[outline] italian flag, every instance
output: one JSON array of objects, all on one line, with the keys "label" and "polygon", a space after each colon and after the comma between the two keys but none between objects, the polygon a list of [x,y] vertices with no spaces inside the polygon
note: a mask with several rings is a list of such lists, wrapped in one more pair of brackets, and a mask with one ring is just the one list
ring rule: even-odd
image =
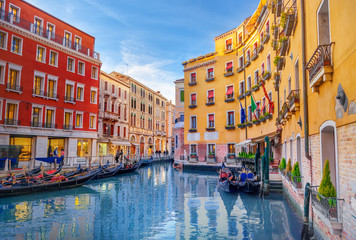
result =
[{"label": "italian flag", "polygon": [[257,120],[256,114],[255,116],[255,111],[257,108],[256,104],[253,98],[252,93],[251,94],[251,110]]}]

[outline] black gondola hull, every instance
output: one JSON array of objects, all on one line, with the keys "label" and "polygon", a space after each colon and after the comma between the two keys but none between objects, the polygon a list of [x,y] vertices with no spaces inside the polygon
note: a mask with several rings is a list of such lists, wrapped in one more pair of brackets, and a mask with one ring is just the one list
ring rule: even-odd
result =
[{"label": "black gondola hull", "polygon": [[225,192],[230,193],[238,192],[239,188],[239,186],[238,182],[232,182],[228,180],[220,181],[219,179],[219,189]]},{"label": "black gondola hull", "polygon": [[260,189],[260,182],[252,181],[246,181],[244,182],[240,182],[239,185],[239,189],[244,192],[247,193],[258,193]]}]

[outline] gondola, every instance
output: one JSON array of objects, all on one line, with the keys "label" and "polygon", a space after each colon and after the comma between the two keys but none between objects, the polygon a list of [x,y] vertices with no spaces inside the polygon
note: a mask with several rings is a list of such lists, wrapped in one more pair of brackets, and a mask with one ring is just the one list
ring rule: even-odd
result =
[{"label": "gondola", "polygon": [[130,167],[124,167],[118,170],[116,174],[114,175],[117,175],[127,173],[132,172],[139,168],[141,166],[142,162],[140,161],[134,165]]},{"label": "gondola", "polygon": [[145,166],[148,165],[153,162],[153,158],[148,158],[150,159],[141,160],[141,166]]},{"label": "gondola", "polygon": [[82,166],[80,164],[77,169],[73,171],[66,172],[60,175],[66,176],[64,177],[69,178],[82,173],[90,171],[89,170],[88,168],[84,169],[80,167]]},{"label": "gondola", "polygon": [[[27,176],[32,176],[38,174],[41,170],[42,163],[40,166],[31,170],[27,172],[26,173]],[[22,172],[21,174],[18,174],[14,176],[17,178],[23,178],[24,176]]]},{"label": "gondola", "polygon": [[[221,169],[220,172],[218,184],[219,184],[219,189],[225,192],[231,193],[236,192],[238,192],[239,188],[239,182],[236,178],[233,172],[228,168],[223,165],[225,164],[223,164]],[[232,175],[232,179],[231,177]],[[230,177],[230,181],[229,179]]]},{"label": "gondola", "polygon": [[5,187],[0,184],[0,197],[6,197],[10,196],[26,194],[39,192],[44,191],[50,191],[69,188],[80,186],[92,179],[103,169],[100,166],[99,168],[90,172],[86,174],[82,174],[76,175],[67,180],[54,182],[48,181],[41,183],[35,184],[37,183],[26,183],[26,185],[22,184],[16,184],[9,186]]},{"label": "gondola", "polygon": [[256,177],[251,173],[245,174],[247,173],[242,173],[240,174],[239,189],[242,191],[248,193],[258,193],[260,189],[260,181],[256,180]]},{"label": "gondola", "polygon": [[121,165],[109,167],[105,169],[103,169],[92,179],[101,179],[111,177],[115,175],[116,175],[117,172],[122,168],[122,164],[119,164]]}]

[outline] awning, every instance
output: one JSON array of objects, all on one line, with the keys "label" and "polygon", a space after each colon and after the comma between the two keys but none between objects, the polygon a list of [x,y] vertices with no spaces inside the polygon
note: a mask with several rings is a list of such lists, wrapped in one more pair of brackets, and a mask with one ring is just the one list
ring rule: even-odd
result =
[{"label": "awning", "polygon": [[213,90],[209,90],[208,93],[208,98],[213,98],[214,96],[214,91]]},{"label": "awning", "polygon": [[111,141],[109,142],[115,145],[122,146],[131,146],[130,142],[126,141]]},{"label": "awning", "polygon": [[268,136],[270,139],[270,141],[276,136],[279,134],[275,131],[255,138],[252,138],[252,141],[257,143],[259,142],[263,142],[265,141],[265,137]]},{"label": "awning", "polygon": [[135,143],[130,143],[135,146],[139,146],[139,144]]},{"label": "awning", "polygon": [[233,93],[233,86],[228,86],[227,90],[226,95],[232,95]]},{"label": "awning", "polygon": [[228,69],[232,68],[232,62],[228,62],[226,65],[226,69]]},{"label": "awning", "polygon": [[249,144],[251,141],[251,139],[247,139],[247,140],[241,142],[235,145],[238,146],[243,146]]},{"label": "awning", "polygon": [[196,100],[196,94],[192,94],[191,96],[191,100],[194,101]]}]

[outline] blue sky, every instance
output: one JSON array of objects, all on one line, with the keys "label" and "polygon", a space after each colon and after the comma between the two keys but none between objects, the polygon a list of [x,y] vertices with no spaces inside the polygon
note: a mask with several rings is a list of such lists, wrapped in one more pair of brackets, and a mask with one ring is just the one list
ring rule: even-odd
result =
[{"label": "blue sky", "polygon": [[260,0],[174,0],[45,0],[27,0],[32,4],[82,30],[96,38],[96,45],[95,50],[101,54],[102,68],[105,72],[117,71],[128,75],[140,81],[154,90],[162,92],[164,96],[174,101],[174,86],[173,81],[183,77],[183,69],[182,62],[191,58],[214,51],[214,37],[235,28],[246,18],[253,14]]}]

